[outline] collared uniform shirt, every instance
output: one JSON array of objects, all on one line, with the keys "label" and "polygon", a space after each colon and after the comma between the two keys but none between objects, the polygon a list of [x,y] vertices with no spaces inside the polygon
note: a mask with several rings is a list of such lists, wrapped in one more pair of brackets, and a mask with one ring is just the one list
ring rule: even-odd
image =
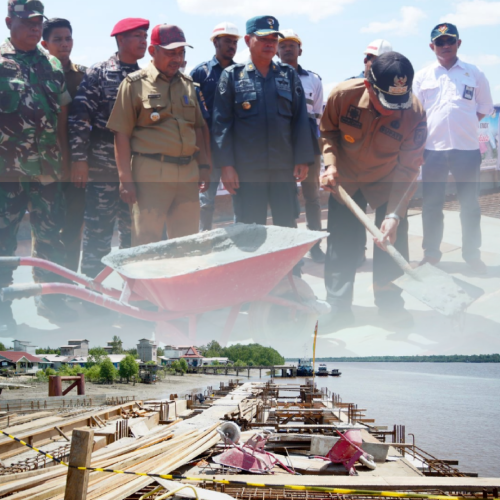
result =
[{"label": "collared uniform shirt", "polygon": [[418,97],[427,114],[428,126],[428,137],[425,149],[436,151],[447,150],[475,150],[479,149],[477,113],[488,115],[493,112],[493,103],[488,81],[485,76],[476,66],[464,62],[459,59],[449,71],[437,62],[415,74],[413,86],[414,94]]},{"label": "collared uniform shirt", "polygon": [[405,216],[407,205],[413,193],[408,188],[419,173],[426,137],[426,115],[420,103],[414,95],[411,109],[394,111],[391,116],[382,116],[372,106],[363,80],[353,79],[342,83],[332,90],[327,102],[320,126],[325,165],[335,167],[339,175],[338,181],[351,196],[360,189],[371,207],[375,209],[388,202],[387,213],[398,213],[401,217]]},{"label": "collared uniform shirt", "polygon": [[78,89],[77,94],[70,108],[69,122],[69,136],[72,161],[87,161],[89,165],[89,181],[119,181],[114,152],[114,135],[106,126],[115,102],[119,86],[126,76],[140,69],[138,64],[123,64],[115,53],[109,60],[94,65],[88,69]]},{"label": "collared uniform shirt", "polygon": [[215,167],[233,166],[238,170],[293,169],[296,164],[311,163],[315,160],[304,91],[297,72],[289,65],[272,61],[267,76],[263,77],[250,60],[245,64],[236,64],[223,71],[215,95],[212,126],[213,140],[213,159]]},{"label": "collared uniform shirt", "polygon": [[136,153],[155,154],[162,154],[175,157],[190,156],[197,152],[195,128],[203,127],[205,123],[199,106],[194,85],[191,77],[178,72],[170,82],[157,69],[151,61],[146,68],[130,75],[124,80],[120,86],[116,103],[107,124],[108,128],[114,131],[123,133],[130,137],[131,150]]},{"label": "collared uniform shirt", "polygon": [[17,51],[8,38],[0,47],[0,178],[13,180],[22,177],[37,177],[45,182],[58,180],[61,173],[61,155],[57,140],[57,122],[61,107],[70,104],[71,98],[66,87],[62,66],[58,59],[47,54],[38,48],[29,52]]},{"label": "collared uniform shirt", "polygon": [[67,87],[69,94],[73,100],[76,96],[78,88],[87,70],[87,67],[77,64],[71,62],[69,68],[64,70],[64,74]]},{"label": "collared uniform shirt", "polygon": [[200,85],[201,96],[200,100],[204,100],[207,111],[207,121],[209,128],[211,128],[212,122],[213,107],[217,85],[221,76],[223,69],[215,56],[211,60],[200,64],[193,69],[190,74],[194,82]]},{"label": "collared uniform shirt", "polygon": [[306,104],[313,140],[314,153],[319,156],[322,153],[320,152],[317,139],[319,138],[319,125],[323,110],[323,87],[321,77],[315,73],[309,70],[305,70],[299,65],[297,70],[303,87],[306,99]]}]

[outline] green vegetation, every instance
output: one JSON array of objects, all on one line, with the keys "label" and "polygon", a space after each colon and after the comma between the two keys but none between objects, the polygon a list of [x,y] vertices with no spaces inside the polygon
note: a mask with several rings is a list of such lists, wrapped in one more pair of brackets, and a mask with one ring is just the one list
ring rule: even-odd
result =
[{"label": "green vegetation", "polygon": [[123,347],[123,343],[119,336],[115,335],[109,345],[112,347],[111,354],[121,354],[124,352]]},{"label": "green vegetation", "polygon": [[116,370],[108,356],[106,357],[100,366],[100,377],[104,382],[111,383],[115,380],[116,376],[117,375]]},{"label": "green vegetation", "polygon": [[94,365],[102,365],[102,362],[103,364],[105,358],[107,358],[108,353],[101,347],[97,347],[89,349],[89,355],[87,360],[86,367],[89,368],[93,366]]},{"label": "green vegetation", "polygon": [[36,354],[47,354],[60,355],[60,349],[53,349],[49,347],[45,348],[42,348],[36,349]]},{"label": "green vegetation", "polygon": [[186,373],[188,369],[188,364],[186,360],[187,359],[181,358],[179,362],[180,367],[183,373]]},{"label": "green vegetation", "polygon": [[134,355],[129,354],[120,362],[119,369],[119,376],[127,380],[127,383],[129,383],[130,379],[138,374],[139,370],[139,366],[135,359]]},{"label": "green vegetation", "polygon": [[268,347],[261,346],[260,344],[254,344],[244,345],[238,344],[228,347],[222,348],[218,342],[212,341],[207,346],[203,346],[197,349],[204,357],[226,357],[231,361],[235,363],[242,362],[239,366],[267,366],[280,365],[284,364],[285,360],[275,349]]},{"label": "green vegetation", "polygon": [[[407,356],[380,356],[358,357],[328,357],[316,358],[316,362],[414,362],[418,363],[423,362],[451,363],[455,362],[466,363],[500,363],[500,354],[489,354],[485,355],[451,355]],[[287,361],[297,361],[297,358],[287,358]]]},{"label": "green vegetation", "polygon": [[0,351],[7,351],[7,349],[4,344],[0,342]]}]

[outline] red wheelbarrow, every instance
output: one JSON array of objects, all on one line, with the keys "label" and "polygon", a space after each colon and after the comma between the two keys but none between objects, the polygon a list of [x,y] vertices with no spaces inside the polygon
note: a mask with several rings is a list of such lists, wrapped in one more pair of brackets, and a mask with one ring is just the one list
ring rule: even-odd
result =
[{"label": "red wheelbarrow", "polygon": [[[256,301],[269,302],[289,309],[292,313],[317,314],[313,308],[301,299],[292,276],[292,269],[315,243],[325,237],[328,233],[273,226],[235,224],[231,226],[185,237],[113,252],[102,259],[106,267],[94,280],[44,260],[26,257],[0,257],[0,266],[15,269],[20,265],[44,268],[77,284],[50,283],[14,285],[1,290],[0,299],[7,301],[40,295],[55,294],[69,295],[132,317],[157,323],[157,341],[195,342],[197,315],[209,311],[231,307],[220,342],[226,344],[243,304]],[[290,288],[296,293],[293,301],[270,293],[288,274]],[[106,286],[103,282],[114,270],[125,280],[122,290]],[[188,336],[170,321],[189,317]],[[146,301],[158,307],[158,311],[153,311],[137,306]]]}]

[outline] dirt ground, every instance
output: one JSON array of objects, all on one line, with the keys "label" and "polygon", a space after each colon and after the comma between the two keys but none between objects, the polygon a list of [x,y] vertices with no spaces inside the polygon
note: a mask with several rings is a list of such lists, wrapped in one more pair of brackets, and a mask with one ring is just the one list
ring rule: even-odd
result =
[{"label": "dirt ground", "polygon": [[[193,392],[202,393],[210,386],[218,389],[221,382],[227,383],[237,378],[233,375],[226,376],[222,374],[212,375],[192,374],[170,375],[155,384],[129,383],[97,384],[86,382],[86,395],[90,396],[103,394],[117,396],[135,396],[139,399],[162,399],[169,398],[171,394],[176,394],[181,398]],[[0,377],[0,383],[18,383],[31,386],[28,388],[22,388],[4,387],[0,398],[4,400],[40,398],[48,397],[48,382],[40,383],[28,377],[19,377],[14,380]],[[258,380],[259,370],[252,370],[250,379],[241,375],[238,377],[241,381]],[[67,395],[76,395],[76,389]]]}]

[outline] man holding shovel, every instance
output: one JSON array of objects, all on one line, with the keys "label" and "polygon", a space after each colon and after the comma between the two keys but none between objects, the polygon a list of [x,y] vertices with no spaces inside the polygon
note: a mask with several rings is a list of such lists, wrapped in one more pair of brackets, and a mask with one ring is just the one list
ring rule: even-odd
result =
[{"label": "man holding shovel", "polygon": [[417,99],[412,95],[413,67],[407,58],[396,52],[388,52],[375,59],[365,79],[348,80],[335,88],[329,96],[320,126],[326,170],[320,179],[324,188],[332,192],[329,200],[328,245],[325,267],[325,281],[328,301],[332,308],[331,313],[323,318],[323,324],[331,323],[337,330],[354,324],[354,317],[351,309],[356,268],[364,250],[365,227],[340,199],[336,186],[341,185],[362,210],[366,211],[367,203],[375,210],[375,223],[381,230],[384,238],[375,240],[373,275],[375,303],[384,319],[394,328],[410,327],[413,323],[411,315],[405,310],[400,288],[391,283],[402,274],[401,269],[384,250],[386,242],[391,242],[408,261],[408,238],[407,205],[413,193],[412,183],[418,174],[422,160],[427,131],[425,112]]}]

